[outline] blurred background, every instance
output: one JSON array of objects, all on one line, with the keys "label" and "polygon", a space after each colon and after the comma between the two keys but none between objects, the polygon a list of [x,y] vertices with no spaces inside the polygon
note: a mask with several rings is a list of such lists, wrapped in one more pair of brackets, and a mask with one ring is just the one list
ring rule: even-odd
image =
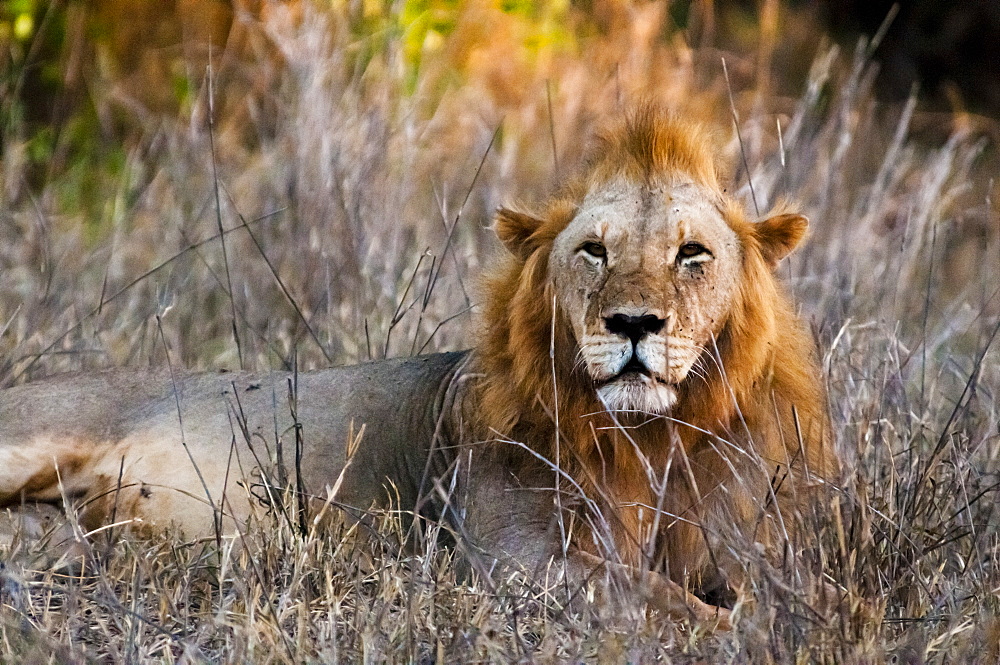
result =
[{"label": "blurred background", "polygon": [[[492,209],[504,202],[537,200],[580,162],[593,129],[645,97],[715,126],[741,196],[761,209],[792,196],[814,217],[814,243],[789,269],[789,280],[825,329],[836,329],[864,293],[863,315],[888,312],[905,322],[928,308],[946,330],[967,298],[976,312],[995,309],[983,271],[996,255],[995,170],[1000,108],[999,61],[989,49],[1000,40],[1000,4],[988,0],[891,2],[850,0],[497,1],[127,0],[5,0],[0,5],[0,384],[62,369],[165,361],[164,344],[186,365],[263,367],[324,364],[471,344],[467,326],[476,303],[476,276],[494,248],[488,228]],[[730,101],[743,131],[737,143]],[[869,245],[865,257],[855,251],[862,236]],[[943,298],[918,297],[933,287]]]}]

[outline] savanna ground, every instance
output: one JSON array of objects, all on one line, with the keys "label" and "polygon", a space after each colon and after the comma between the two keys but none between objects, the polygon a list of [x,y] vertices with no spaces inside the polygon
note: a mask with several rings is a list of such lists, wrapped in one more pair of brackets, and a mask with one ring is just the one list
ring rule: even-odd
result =
[{"label": "savanna ground", "polygon": [[[995,513],[1000,472],[1000,222],[995,208],[996,122],[963,112],[928,112],[919,103],[881,103],[874,88],[876,36],[845,47],[826,40],[808,13],[768,0],[751,13],[710,13],[713,3],[620,4],[403,2],[321,6],[303,2],[242,4],[230,15],[222,3],[178,4],[175,16],[143,18],[117,3],[11,3],[4,9],[0,181],[0,385],[11,385],[58,372],[125,366],[312,368],[358,360],[466,347],[474,342],[478,274],[497,248],[489,229],[491,211],[502,202],[538,199],[579,163],[593,128],[639,99],[651,99],[717,127],[732,166],[731,187],[762,212],[784,196],[796,199],[813,221],[809,244],[779,268],[817,336],[845,478],[812,508],[796,555],[773,567],[740,542],[730,544],[755,580],[732,633],[718,634],[650,614],[604,616],[596,609],[563,609],[537,588],[512,581],[459,577],[447,549],[404,550],[390,516],[380,539],[359,541],[343,528],[317,532],[263,511],[232,547],[194,546],[173,535],[140,540],[117,528],[90,536],[83,571],[48,569],[44,540],[13,539],[4,547],[0,586],[0,661],[5,663],[90,662],[359,662],[996,663],[1000,647],[1000,516]],[[842,588],[847,601],[823,615],[823,579]],[[29,86],[47,93],[46,123],[34,122]],[[25,24],[16,6],[34,7],[35,23]]]}]

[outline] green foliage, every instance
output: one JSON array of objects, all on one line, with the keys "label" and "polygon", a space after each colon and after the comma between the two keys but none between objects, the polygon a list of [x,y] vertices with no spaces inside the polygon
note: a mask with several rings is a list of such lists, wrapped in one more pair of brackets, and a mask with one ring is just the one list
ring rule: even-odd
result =
[{"label": "green foliage", "polygon": [[36,28],[36,17],[42,4],[33,0],[8,0],[0,10],[0,36],[10,36],[21,42],[27,42],[34,36]]},{"label": "green foliage", "polygon": [[[532,61],[543,51],[553,49],[570,49],[577,43],[569,19],[570,4],[564,0],[553,0],[545,2],[532,2],[525,0],[496,0],[482,9],[482,14],[470,12],[467,3],[460,0],[406,0],[398,16],[398,24],[402,30],[402,42],[404,57],[408,71],[408,91],[413,92],[424,60],[442,49],[451,35],[465,22],[473,21],[493,11],[501,15],[493,17],[505,27],[504,34],[490,34],[486,39],[501,40],[512,36],[512,40],[504,44],[509,49],[509,57],[515,60],[521,58]],[[460,51],[453,55],[455,59],[448,62],[454,74],[464,75],[466,53]]]}]

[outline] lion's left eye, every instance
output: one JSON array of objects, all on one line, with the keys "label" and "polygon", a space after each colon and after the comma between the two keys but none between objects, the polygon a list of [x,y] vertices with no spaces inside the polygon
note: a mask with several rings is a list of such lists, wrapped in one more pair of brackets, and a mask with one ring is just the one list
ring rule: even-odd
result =
[{"label": "lion's left eye", "polygon": [[706,247],[696,242],[687,242],[678,249],[678,258],[691,258],[703,254],[710,255],[710,253]]}]

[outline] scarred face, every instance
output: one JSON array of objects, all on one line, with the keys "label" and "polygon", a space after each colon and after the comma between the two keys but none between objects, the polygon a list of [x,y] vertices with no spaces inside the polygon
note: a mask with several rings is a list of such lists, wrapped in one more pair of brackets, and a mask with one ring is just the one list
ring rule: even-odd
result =
[{"label": "scarred face", "polygon": [[577,363],[592,379],[598,395],[608,410],[667,413],[677,400],[677,387],[691,372],[697,372],[696,361],[712,346],[727,317],[742,267],[741,244],[717,206],[718,196],[705,187],[692,183],[652,185],[615,180],[588,193],[572,220],[553,241],[548,274],[555,285],[560,314],[570,327],[578,347]]}]

